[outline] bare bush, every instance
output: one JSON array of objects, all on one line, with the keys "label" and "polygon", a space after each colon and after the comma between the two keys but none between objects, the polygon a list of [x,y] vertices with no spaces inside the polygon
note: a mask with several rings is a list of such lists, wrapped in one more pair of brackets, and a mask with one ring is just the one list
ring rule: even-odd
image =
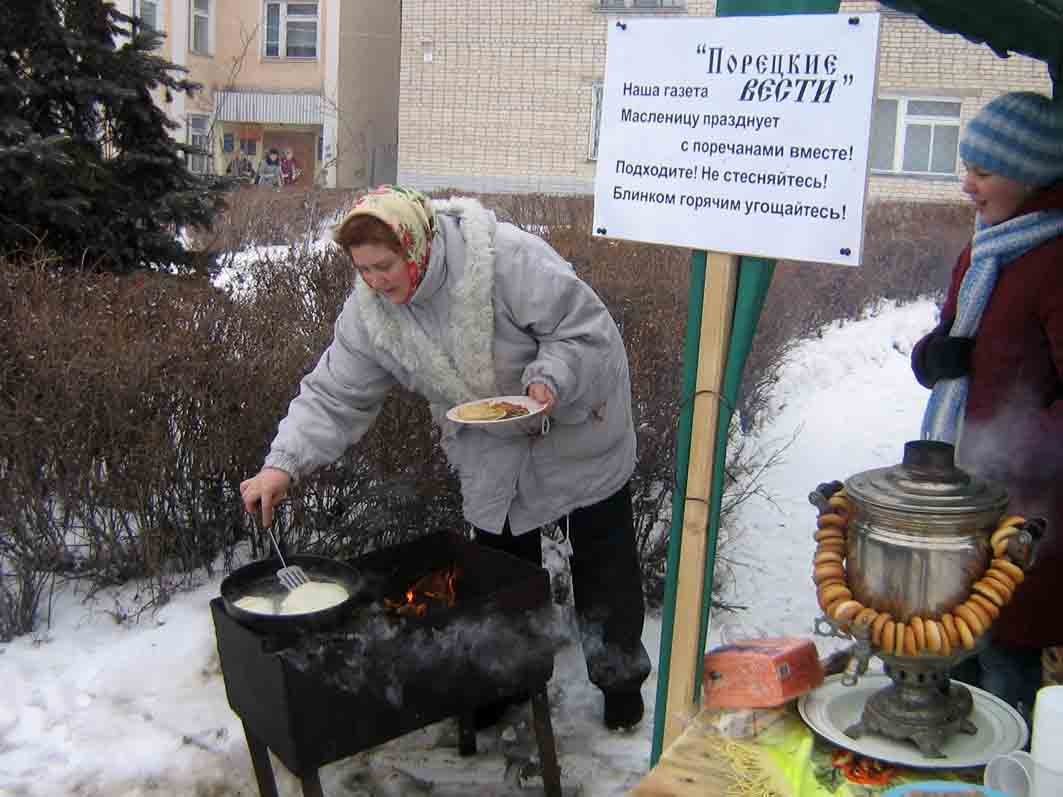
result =
[{"label": "bare bush", "polygon": [[[298,192],[248,189],[231,202],[228,223],[215,227],[214,251],[232,253],[250,243],[293,241],[242,265],[241,290],[228,295],[198,278],[160,275],[96,276],[0,262],[0,625],[0,638],[30,629],[53,575],[87,577],[100,587],[135,579],[146,585],[147,606],[163,603],[194,569],[230,561],[236,543],[249,539],[253,552],[265,552],[262,536],[238,503],[238,482],[256,472],[299,381],[331,340],[333,322],[351,286],[350,266],[338,252],[305,244],[352,198],[348,192]],[[676,424],[685,399],[680,394],[690,255],[687,250],[602,239],[590,235],[592,206],[589,197],[508,196],[483,198],[500,216],[545,236],[602,297],[619,325],[629,352],[639,456],[633,487],[638,540],[651,599],[663,589],[675,464]],[[340,461],[298,484],[277,520],[288,549],[344,557],[438,529],[462,527],[458,482],[443,457],[424,400],[396,389],[370,433]],[[791,342],[838,318],[856,316],[876,298],[910,298],[938,289],[953,255],[942,229],[961,229],[969,218],[955,209],[882,208],[870,214],[864,269],[779,264],[746,371],[739,412],[744,429],[754,428]],[[732,427],[723,526],[740,501],[755,493],[761,468]]]},{"label": "bare bush", "polygon": [[231,267],[235,255],[248,247],[285,246],[311,243],[326,234],[329,226],[352,201],[353,192],[316,188],[305,190],[264,186],[242,186],[228,195],[227,206],[217,223],[210,230],[194,229],[189,231],[195,250],[210,253],[219,268]]}]

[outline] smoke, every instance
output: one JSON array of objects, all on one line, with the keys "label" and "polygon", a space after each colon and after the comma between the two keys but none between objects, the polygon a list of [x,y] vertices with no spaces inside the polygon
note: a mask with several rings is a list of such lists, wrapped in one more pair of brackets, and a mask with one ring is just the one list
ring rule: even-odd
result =
[{"label": "smoke", "polygon": [[457,698],[472,706],[492,697],[506,695],[550,678],[554,653],[568,641],[568,630],[551,604],[535,612],[507,613],[487,610],[474,614],[449,613],[427,620],[397,616],[376,604],[340,631],[309,634],[279,654],[297,670],[337,691],[371,703],[383,703],[397,709],[424,701],[448,702]]}]

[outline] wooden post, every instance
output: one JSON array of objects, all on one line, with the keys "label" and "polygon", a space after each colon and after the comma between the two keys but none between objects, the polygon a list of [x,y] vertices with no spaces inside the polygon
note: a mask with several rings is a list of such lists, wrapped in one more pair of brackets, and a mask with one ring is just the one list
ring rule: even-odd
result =
[{"label": "wooden post", "polygon": [[705,565],[708,554],[708,525],[721,391],[728,352],[737,283],[739,256],[730,254],[708,252],[695,394],[681,544],[682,555],[679,565],[663,741],[665,748],[679,736],[696,711],[696,671],[700,670],[703,653],[699,647],[700,623],[704,600]]}]

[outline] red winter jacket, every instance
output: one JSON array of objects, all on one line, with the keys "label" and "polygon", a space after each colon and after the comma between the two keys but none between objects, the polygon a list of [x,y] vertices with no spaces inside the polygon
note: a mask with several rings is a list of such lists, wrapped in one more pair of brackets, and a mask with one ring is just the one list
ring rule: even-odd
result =
[{"label": "red winter jacket", "polygon": [[[1048,528],[1039,550],[1038,562],[994,625],[997,640],[1011,644],[1038,647],[1063,644],[1063,377],[1063,237],[1056,237],[1003,266],[976,333],[971,359],[968,392],[963,429],[957,451],[957,463],[967,471],[1003,484],[1010,494],[1009,513],[1046,517]],[[970,264],[970,244],[955,265],[948,294],[942,310],[943,326],[920,341],[913,355],[913,364],[920,359],[919,351],[932,336],[948,329],[955,317],[958,288]],[[1063,208],[1063,183],[1035,193],[1017,213]]]}]

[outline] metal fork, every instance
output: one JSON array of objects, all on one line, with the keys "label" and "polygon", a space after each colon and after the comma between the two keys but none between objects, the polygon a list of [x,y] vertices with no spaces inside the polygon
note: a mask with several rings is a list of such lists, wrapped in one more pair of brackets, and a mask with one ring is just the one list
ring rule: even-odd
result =
[{"label": "metal fork", "polygon": [[302,568],[296,565],[291,566],[287,566],[284,559],[277,541],[268,525],[265,529],[269,535],[282,566],[275,574],[284,587],[291,591],[302,585],[310,582],[310,579]]}]

